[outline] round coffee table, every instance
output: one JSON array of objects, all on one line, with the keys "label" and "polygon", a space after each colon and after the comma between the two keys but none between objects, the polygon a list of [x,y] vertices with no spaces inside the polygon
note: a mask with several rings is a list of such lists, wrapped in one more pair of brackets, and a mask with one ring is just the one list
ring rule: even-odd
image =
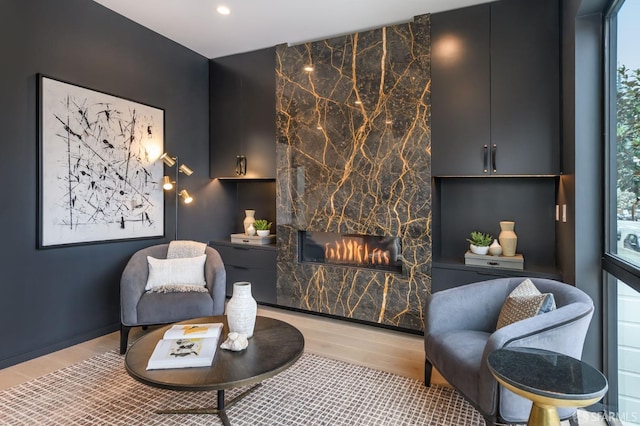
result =
[{"label": "round coffee table", "polygon": [[607,380],[602,373],[584,362],[569,356],[546,350],[530,348],[503,348],[492,352],[488,357],[488,365],[490,370],[499,383],[516,394],[525,397],[533,402],[530,414],[528,425],[561,425],[556,407],[584,407],[594,404],[603,397],[608,388]]},{"label": "round coffee table", "polygon": [[[270,318],[257,316],[253,337],[249,341],[248,349],[238,352],[229,351],[218,348],[211,367],[201,367],[155,370],[146,370],[147,363],[156,345],[170,325],[155,330],[137,340],[127,351],[125,359],[125,369],[134,379],[151,386],[173,390],[196,391],[206,391],[217,390],[217,406],[208,408],[178,409],[159,410],[158,413],[169,414],[217,414],[225,425],[231,425],[225,410],[259,386],[262,381],[275,375],[292,365],[302,355],[304,347],[304,339],[300,331],[285,322]],[[223,329],[218,346],[227,338],[228,328],[225,316],[213,316],[184,321],[179,324],[208,323],[223,323]],[[257,385],[229,401],[225,401],[224,390],[252,384]]]}]

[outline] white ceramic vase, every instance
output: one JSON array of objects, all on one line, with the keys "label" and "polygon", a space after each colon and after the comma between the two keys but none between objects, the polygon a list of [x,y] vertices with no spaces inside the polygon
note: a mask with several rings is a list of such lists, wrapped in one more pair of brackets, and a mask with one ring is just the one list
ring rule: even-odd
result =
[{"label": "white ceramic vase", "polygon": [[517,240],[517,236],[514,230],[515,222],[511,221],[499,221],[500,225],[501,231],[498,238],[500,245],[502,248],[502,255],[509,257],[515,256],[516,252]]},{"label": "white ceramic vase", "polygon": [[[249,234],[249,229],[248,231],[249,226],[253,224],[255,221],[255,210],[245,210],[245,218],[243,222],[244,228],[244,233],[247,235],[251,235],[253,234]],[[255,230],[254,228],[254,232],[253,236],[255,234]]]},{"label": "white ceramic vase", "polygon": [[256,234],[256,230],[253,223],[251,223],[247,228],[246,234],[249,236],[253,236]]},{"label": "white ceramic vase", "polygon": [[502,248],[498,242],[497,238],[496,240],[495,238],[493,242],[489,247],[489,254],[493,255],[494,256],[498,256],[502,254]]},{"label": "white ceramic vase", "polygon": [[229,332],[233,332],[245,334],[247,338],[251,338],[253,334],[256,319],[257,309],[257,305],[256,301],[252,296],[250,282],[243,281],[233,283],[233,295],[227,303],[226,310],[227,321],[229,328]]}]

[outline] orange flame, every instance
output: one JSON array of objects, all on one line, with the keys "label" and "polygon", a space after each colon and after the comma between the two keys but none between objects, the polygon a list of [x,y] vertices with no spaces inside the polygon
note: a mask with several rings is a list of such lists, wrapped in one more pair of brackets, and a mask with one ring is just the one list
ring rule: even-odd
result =
[{"label": "orange flame", "polygon": [[334,242],[325,244],[325,260],[335,263],[347,263],[371,265],[388,265],[390,261],[390,254],[388,250],[382,250],[378,248],[370,249],[367,243],[363,243],[356,238],[349,238],[343,237],[342,239]]}]

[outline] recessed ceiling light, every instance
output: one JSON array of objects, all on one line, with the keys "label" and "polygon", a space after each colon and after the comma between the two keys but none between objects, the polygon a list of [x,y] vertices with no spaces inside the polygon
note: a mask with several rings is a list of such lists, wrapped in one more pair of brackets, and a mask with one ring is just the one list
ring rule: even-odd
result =
[{"label": "recessed ceiling light", "polygon": [[230,9],[227,7],[223,5],[219,6],[218,5],[217,9],[216,9],[219,14],[225,15],[229,15],[230,13]]},{"label": "recessed ceiling light", "polygon": [[307,65],[304,67],[304,71],[309,72],[315,71],[314,70],[313,66],[309,65]]}]

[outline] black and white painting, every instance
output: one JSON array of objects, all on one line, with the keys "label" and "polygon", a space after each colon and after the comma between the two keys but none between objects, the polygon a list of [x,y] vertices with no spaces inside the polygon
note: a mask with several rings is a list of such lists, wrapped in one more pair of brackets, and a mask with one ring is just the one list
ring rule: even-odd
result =
[{"label": "black and white painting", "polygon": [[39,75],[40,175],[40,247],[126,239],[160,237],[164,235],[164,197],[161,185],[163,170],[162,161],[156,161],[163,151],[164,137],[164,110]]}]

